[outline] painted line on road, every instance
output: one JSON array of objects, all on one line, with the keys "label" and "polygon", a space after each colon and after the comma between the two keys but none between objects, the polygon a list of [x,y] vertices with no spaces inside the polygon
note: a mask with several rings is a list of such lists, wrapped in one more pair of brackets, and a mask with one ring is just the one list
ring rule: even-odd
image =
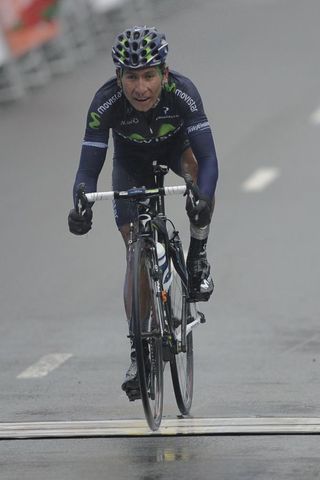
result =
[{"label": "painted line on road", "polygon": [[260,168],[255,171],[242,185],[242,189],[247,192],[255,192],[264,190],[268,186],[275,180],[279,177],[280,173],[279,169],[275,167],[271,167],[267,168]]},{"label": "painted line on road", "polygon": [[298,417],[251,417],[247,418],[187,418],[163,419],[160,429],[156,432],[151,432],[147,426],[145,420],[120,420],[96,421],[42,422],[12,423],[0,423],[0,439],[24,439],[77,438],[108,437],[135,437],[158,436],[189,436],[200,435],[204,436],[225,435],[255,435],[316,434],[320,435],[320,418]]},{"label": "painted line on road", "polygon": [[320,125],[320,108],[318,108],[318,109],[314,111],[310,118],[310,122],[314,125],[316,126]]},{"label": "painted line on road", "polygon": [[49,354],[43,357],[37,362],[29,367],[17,376],[18,379],[23,379],[40,378],[45,376],[49,373],[57,368],[67,361],[73,355],[69,353],[56,353],[54,354]]}]

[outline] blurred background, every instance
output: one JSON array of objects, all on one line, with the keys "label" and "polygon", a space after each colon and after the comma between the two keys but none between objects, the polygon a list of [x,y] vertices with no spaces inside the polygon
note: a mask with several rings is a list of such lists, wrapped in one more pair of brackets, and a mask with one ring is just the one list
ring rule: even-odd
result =
[{"label": "blurred background", "polygon": [[77,64],[87,61],[101,50],[106,51],[106,45],[110,45],[119,25],[123,30],[123,25],[126,18],[133,19],[143,11],[144,17],[148,19],[148,8],[153,16],[156,10],[161,16],[161,11],[165,11],[170,2],[165,0],[160,2],[145,0],[0,0],[0,102],[6,102],[22,98],[28,89],[41,86],[49,82],[52,76],[68,72],[74,69]]}]

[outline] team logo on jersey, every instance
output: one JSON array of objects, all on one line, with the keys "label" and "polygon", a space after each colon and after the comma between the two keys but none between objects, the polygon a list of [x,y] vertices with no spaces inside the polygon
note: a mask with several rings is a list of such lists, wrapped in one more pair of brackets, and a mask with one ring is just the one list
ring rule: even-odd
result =
[{"label": "team logo on jersey", "polygon": [[132,133],[128,136],[124,135],[120,130],[115,132],[122,137],[130,140],[136,143],[142,143],[147,144],[161,142],[166,140],[171,137],[175,134],[181,129],[181,125],[175,127],[174,125],[167,123],[163,123],[160,127],[157,133],[157,136],[152,138],[147,138],[136,132]]},{"label": "team logo on jersey", "polygon": [[169,124],[162,124],[159,129],[158,134],[159,138],[160,137],[168,136],[170,133],[175,131],[176,127],[174,125],[167,123]]},{"label": "team logo on jersey", "polygon": [[166,82],[163,86],[164,90],[169,93],[174,93],[176,89],[176,85],[173,81],[172,83]]},{"label": "team logo on jersey", "polygon": [[122,126],[128,125],[137,124],[139,123],[139,119],[135,117],[134,118],[127,120],[122,120],[121,123]]},{"label": "team logo on jersey", "polygon": [[181,99],[185,101],[185,102],[189,107],[192,113],[193,112],[198,111],[198,109],[195,100],[186,93],[179,89],[176,89],[175,92],[176,96],[180,97]]},{"label": "team logo on jersey", "polygon": [[101,123],[100,119],[101,119],[100,115],[95,112],[90,112],[90,116],[92,120],[89,124],[89,127],[93,129],[98,129],[100,127]]},{"label": "team logo on jersey", "polygon": [[169,110],[169,107],[163,107],[164,113],[166,116]]},{"label": "team logo on jersey", "polygon": [[121,98],[122,94],[122,91],[118,91],[112,96],[104,103],[98,107],[97,111],[101,114],[105,113],[119,98]]}]

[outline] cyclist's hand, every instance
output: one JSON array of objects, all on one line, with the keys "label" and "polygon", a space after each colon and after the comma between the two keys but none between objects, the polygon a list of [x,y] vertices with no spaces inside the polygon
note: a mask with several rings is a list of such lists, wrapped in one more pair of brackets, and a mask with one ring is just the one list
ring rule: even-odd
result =
[{"label": "cyclist's hand", "polygon": [[83,214],[78,213],[75,209],[70,210],[68,217],[68,223],[70,232],[76,235],[83,235],[87,233],[91,230],[92,226],[92,221],[93,213],[91,208],[88,206]]},{"label": "cyclist's hand", "polygon": [[87,233],[91,230],[92,226],[92,221],[93,213],[88,201],[85,195],[85,185],[86,184],[82,183],[77,186],[76,195],[76,208],[72,209],[69,213],[68,219],[68,223],[70,232],[76,235],[83,235]]},{"label": "cyclist's hand", "polygon": [[185,195],[187,196],[186,205],[186,210],[191,222],[198,227],[203,227],[208,226],[211,220],[212,210],[212,202],[210,198],[200,193],[198,186],[192,181],[191,177],[186,177],[187,190]]}]

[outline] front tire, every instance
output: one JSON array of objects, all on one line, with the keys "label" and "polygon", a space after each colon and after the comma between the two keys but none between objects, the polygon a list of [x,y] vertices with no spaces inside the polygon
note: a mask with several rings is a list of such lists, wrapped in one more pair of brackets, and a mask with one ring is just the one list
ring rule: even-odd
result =
[{"label": "front tire", "polygon": [[146,419],[151,430],[156,431],[159,427],[161,422],[163,407],[163,367],[162,338],[161,334],[163,322],[163,306],[158,286],[157,275],[157,263],[155,255],[155,249],[151,242],[149,242],[142,238],[138,238],[133,251],[133,303],[132,308],[133,332],[135,340],[136,354],[141,396]]}]

